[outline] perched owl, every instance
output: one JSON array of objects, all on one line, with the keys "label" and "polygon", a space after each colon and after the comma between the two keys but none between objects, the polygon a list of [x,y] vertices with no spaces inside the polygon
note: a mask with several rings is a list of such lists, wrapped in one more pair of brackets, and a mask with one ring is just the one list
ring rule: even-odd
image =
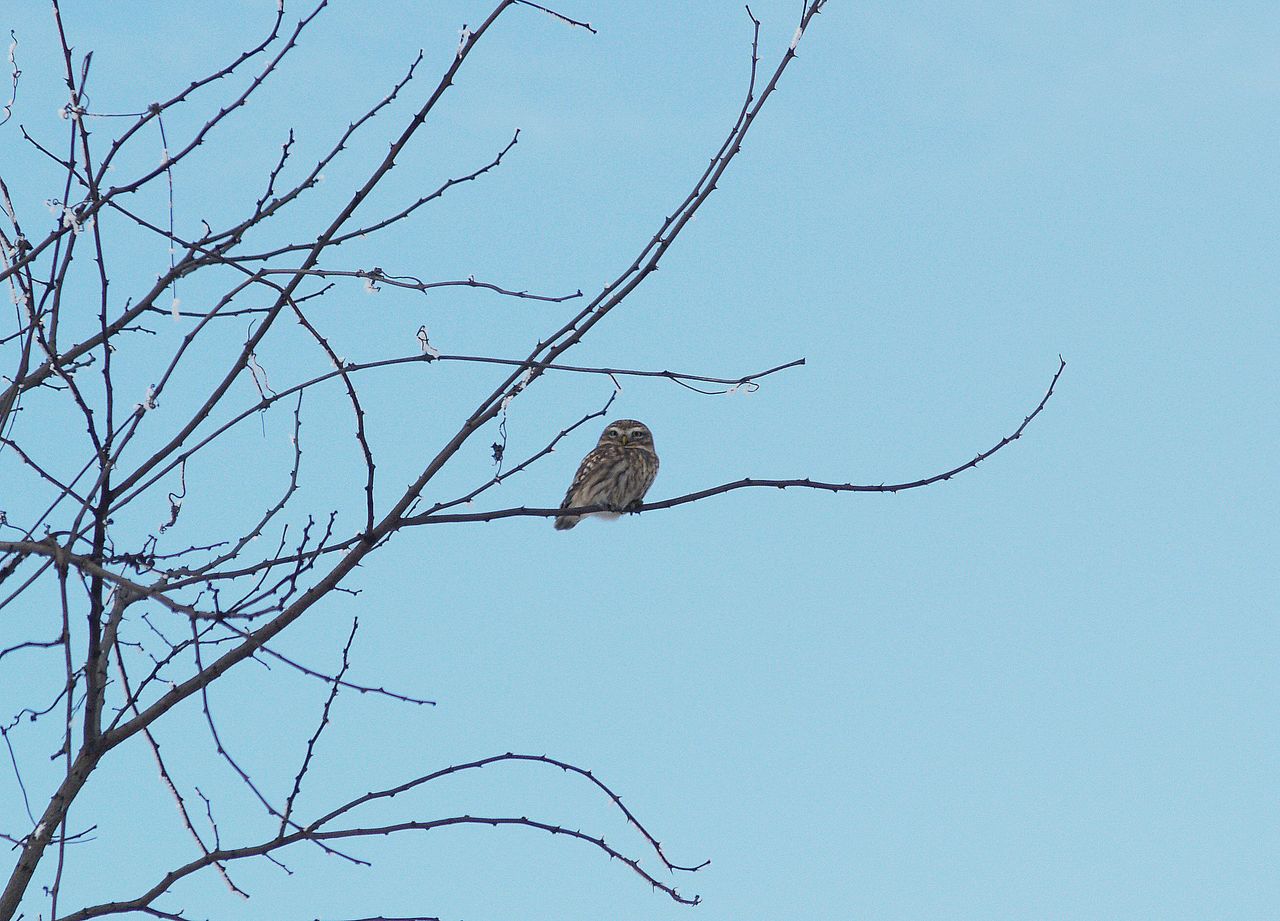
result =
[{"label": "perched owl", "polygon": [[[655,478],[659,465],[651,433],[644,424],[634,420],[616,420],[607,426],[596,447],[583,459],[560,507],[569,508],[602,504],[610,506],[611,511],[594,513],[607,518],[616,518],[630,507],[640,503]],[[573,528],[581,516],[557,516],[554,527],[559,530]]]}]

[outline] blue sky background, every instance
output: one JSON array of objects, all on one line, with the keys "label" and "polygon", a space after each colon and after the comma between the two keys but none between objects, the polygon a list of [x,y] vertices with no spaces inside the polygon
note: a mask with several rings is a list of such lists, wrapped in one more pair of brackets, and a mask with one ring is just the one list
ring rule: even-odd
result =
[{"label": "blue sky background", "polygon": [[[348,583],[362,594],[320,605],[284,635],[280,649],[332,668],[354,615],[361,619],[351,678],[439,700],[431,710],[342,694],[302,805],[311,811],[444,765],[509,750],[553,755],[592,769],[623,796],[679,863],[713,862],[680,886],[705,904],[681,908],[587,846],[518,829],[456,829],[358,844],[372,871],[297,849],[287,876],[265,862],[233,868],[250,901],[234,900],[213,876],[183,885],[164,907],[227,919],[437,915],[442,918],[1264,919],[1280,913],[1280,696],[1276,384],[1280,279],[1280,18],[1274,4],[860,3],[831,0],[719,188],[650,279],[571,354],[574,362],[737,376],[803,355],[808,362],[748,395],[700,396],[666,382],[627,380],[610,414],[649,423],[663,463],[651,497],[670,497],[746,475],[871,482],[913,479],[961,463],[1018,426],[1066,357],[1060,389],[1023,439],[954,481],[894,496],[752,491],[558,534],[541,518],[405,531]],[[507,162],[383,236],[342,246],[326,264],[590,295],[628,264],[704,168],[741,104],[751,28],[740,3],[572,3],[560,9],[597,27],[594,37],[526,8],[506,12],[365,212],[380,215],[487,161],[521,128]],[[334,4],[265,91],[174,178],[179,232],[226,220],[255,198],[289,126],[307,164],[425,49],[422,78],[360,137],[283,232],[310,233],[421,101],[487,3]],[[133,112],[231,57],[268,25],[273,3],[67,7],[64,14],[77,51],[93,49],[92,109]],[[578,309],[464,291],[367,293],[351,280],[311,313],[350,361],[414,353],[420,324],[443,351],[517,357]],[[72,815],[100,824],[98,842],[72,850],[64,906],[134,896],[193,851],[142,747],[113,756]],[[417,365],[363,380],[388,501],[501,376],[487,368]],[[515,764],[449,780],[395,804],[390,815],[519,814],[583,828],[655,866],[642,841],[592,788],[551,769]],[[322,704],[325,688],[248,664],[213,691],[224,740],[264,786],[284,797]],[[171,545],[237,533],[280,488],[290,454],[291,407],[279,406],[187,472],[190,495]],[[16,31],[23,77],[14,119],[0,130],[5,175],[26,213],[43,218],[52,174],[17,133],[62,139],[60,70],[47,11],[26,3],[0,23]],[[304,403],[304,487],[297,508],[357,523],[363,478],[336,389]],[[250,842],[271,831],[186,705],[156,728],[179,782],[214,796],[225,844]],[[524,456],[609,397],[608,379],[548,374],[510,407],[510,457]],[[493,492],[484,507],[554,504],[601,427],[592,422],[543,463]],[[132,295],[169,261],[160,242],[120,230],[116,293]],[[316,349],[286,330],[259,356],[276,389],[326,368]],[[433,482],[428,500],[448,499],[491,476],[485,435]],[[758,1],[764,66],[770,70],[792,36],[799,3]],[[34,655],[0,665],[3,720],[50,674]],[[165,118],[173,147],[241,84],[232,82]],[[142,397],[154,358],[186,329],[165,322],[129,365]],[[25,828],[16,783],[0,777],[0,828]],[[20,422],[55,447],[68,431],[34,404]],[[47,619],[36,607],[0,626],[0,647]],[[153,443],[179,420],[180,389],[154,415]],[[14,742],[33,766],[52,750],[36,728]],[[159,138],[148,138],[119,172],[159,161]],[[159,220],[166,208],[160,184],[133,203]],[[164,492],[138,512],[140,528],[164,521]],[[178,292],[188,307],[211,295],[193,284]],[[246,380],[236,409],[257,399]],[[2,497],[12,520],[23,496]]]}]

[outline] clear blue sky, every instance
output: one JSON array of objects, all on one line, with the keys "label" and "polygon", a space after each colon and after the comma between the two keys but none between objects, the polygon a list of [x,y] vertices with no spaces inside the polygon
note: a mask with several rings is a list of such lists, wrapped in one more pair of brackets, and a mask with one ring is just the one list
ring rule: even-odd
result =
[{"label": "clear blue sky", "polygon": [[[437,915],[444,919],[1114,919],[1260,919],[1280,916],[1280,580],[1277,576],[1277,357],[1280,353],[1280,14],[1274,4],[1057,3],[889,4],[830,0],[727,177],[654,275],[572,354],[576,362],[737,375],[803,356],[808,362],[748,395],[703,397],[665,382],[626,381],[611,414],[647,421],[662,459],[655,499],[750,475],[880,482],[925,476],[967,459],[1013,430],[1040,398],[1062,354],[1069,363],[1056,396],[1020,442],[952,482],[896,496],[750,491],[558,534],[541,518],[404,532],[348,584],[362,593],[312,610],[280,645],[318,665],[335,664],[353,614],[361,619],[351,677],[436,699],[433,710],[341,695],[303,808],[313,809],[443,765],[503,751],[545,753],[589,767],[618,791],[680,863],[713,862],[680,886],[705,904],[681,908],[590,848],[525,830],[450,829],[359,846],[372,871],[296,850],[288,877],[266,863],[234,868],[251,901],[234,900],[214,877],[184,886],[166,906],[226,919]],[[380,214],[486,162],[521,128],[508,162],[385,237],[341,247],[328,266],[485,281],[548,293],[593,292],[624,268],[705,166],[740,105],[751,29],[738,2],[580,3],[559,7],[599,29],[595,36],[524,8],[505,13],[369,210]],[[331,169],[306,218],[343,196],[452,56],[462,24],[481,21],[488,2],[333,4],[274,82],[175,183],[179,230],[252,201],[290,126],[306,163],[425,51],[423,79]],[[95,49],[90,93],[95,111],[135,111],[246,47],[270,20],[271,2],[68,6],[65,19],[77,50]],[[420,324],[444,351],[518,357],[576,309],[463,291],[367,293],[351,281],[314,314],[349,360],[413,353]],[[113,759],[84,804],[102,836],[76,856],[68,905],[135,895],[158,879],[165,854],[192,854],[143,748]],[[365,379],[387,490],[409,481],[467,408],[499,379],[491,369],[420,366]],[[639,838],[593,789],[551,770],[509,765],[395,803],[396,814],[515,813],[584,829],[655,865]],[[324,689],[250,664],[215,693],[228,742],[270,789],[287,791]],[[5,175],[30,214],[58,193],[16,129],[61,139],[59,70],[45,8],[21,3],[0,24],[17,32],[23,77],[15,118],[0,130]],[[289,412],[281,407],[188,477],[193,490],[175,544],[255,518],[284,471],[244,483],[252,463],[288,454]],[[215,754],[190,705],[157,728],[181,782],[220,796],[224,844],[255,840],[270,828]],[[360,468],[337,391],[308,404],[304,506],[321,514],[359,502]],[[525,455],[609,396],[607,379],[545,377],[510,407],[510,456]],[[491,496],[492,506],[556,504],[596,425]],[[288,335],[260,357],[277,387],[325,368],[313,349]],[[757,1],[768,68],[790,41],[800,3]],[[484,437],[433,485],[434,502],[489,476]],[[136,277],[119,268],[122,298],[168,264],[159,244],[138,237]],[[34,657],[0,670],[4,720],[36,667]],[[0,775],[0,826],[25,822],[12,776]],[[173,144],[209,114],[196,104],[166,120]],[[134,163],[158,162],[159,139],[148,140]],[[136,205],[165,214],[160,189]]]}]

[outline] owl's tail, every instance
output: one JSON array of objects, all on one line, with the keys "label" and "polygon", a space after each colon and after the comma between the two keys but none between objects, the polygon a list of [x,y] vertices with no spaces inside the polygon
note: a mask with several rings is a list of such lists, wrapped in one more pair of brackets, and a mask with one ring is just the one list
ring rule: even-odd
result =
[{"label": "owl's tail", "polygon": [[565,530],[573,528],[580,520],[580,516],[563,516],[555,519],[554,526],[556,530]]}]

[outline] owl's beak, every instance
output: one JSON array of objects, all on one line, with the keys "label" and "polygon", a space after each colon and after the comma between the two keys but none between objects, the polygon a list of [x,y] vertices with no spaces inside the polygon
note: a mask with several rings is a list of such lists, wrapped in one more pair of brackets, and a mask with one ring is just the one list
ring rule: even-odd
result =
[{"label": "owl's beak", "polygon": [[621,442],[624,447],[628,445],[629,441],[627,435],[621,435]]}]

